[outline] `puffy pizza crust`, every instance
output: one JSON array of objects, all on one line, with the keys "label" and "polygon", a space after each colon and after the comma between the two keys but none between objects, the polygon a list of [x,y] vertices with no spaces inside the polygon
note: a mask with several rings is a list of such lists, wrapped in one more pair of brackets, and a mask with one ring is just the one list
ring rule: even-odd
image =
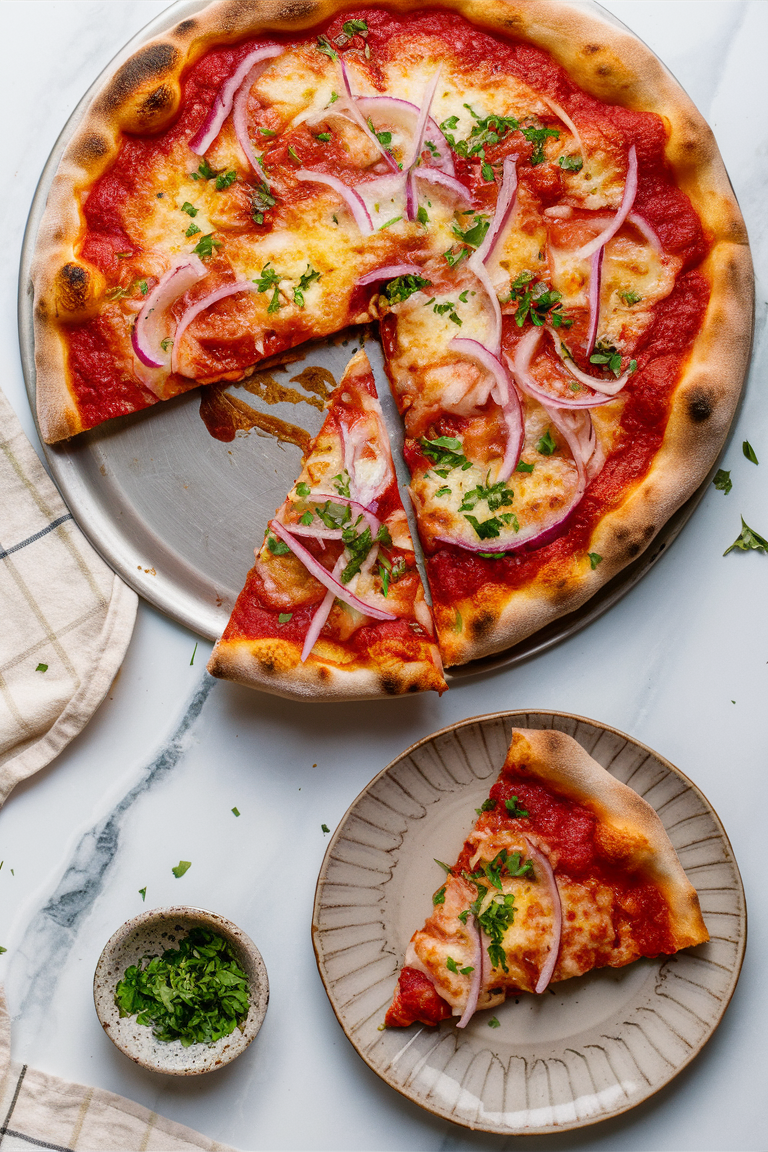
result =
[{"label": "puffy pizza crust", "polygon": [[[713,247],[703,269],[713,289],[706,315],[677,388],[662,446],[647,476],[628,491],[620,505],[600,520],[589,546],[604,558],[593,572],[586,557],[574,557],[556,573],[549,569],[520,592],[493,583],[436,615],[445,664],[457,664],[505,649],[582,605],[649,545],[661,527],[705,479],[724,443],[739,397],[750,350],[753,300],[753,271],[743,222],[711,131],[693,104],[652,52],[622,27],[558,0],[442,0],[442,6],[489,30],[523,39],[548,51],[584,90],[599,99],[660,114],[668,129],[667,159],[705,226]],[[67,381],[68,369],[62,325],[92,314],[105,290],[100,272],[75,254],[83,228],[80,201],[117,155],[122,131],[152,135],[171,122],[178,108],[181,72],[213,43],[233,43],[253,34],[309,29],[347,7],[334,0],[265,0],[257,5],[240,0],[219,0],[143,47],[119,68],[85,114],[54,179],[38,239],[33,271],[39,421],[43,437],[50,442],[79,432],[83,427]],[[401,13],[420,10],[418,0],[395,0],[388,6]],[[455,606],[462,614],[463,630],[455,633]]]}]

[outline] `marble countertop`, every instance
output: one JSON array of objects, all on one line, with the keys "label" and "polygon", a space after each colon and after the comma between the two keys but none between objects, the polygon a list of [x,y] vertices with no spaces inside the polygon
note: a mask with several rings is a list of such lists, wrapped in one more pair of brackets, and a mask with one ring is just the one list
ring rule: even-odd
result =
[{"label": "marble countertop", "polygon": [[[624,1149],[727,1150],[765,1148],[764,1048],[768,1019],[768,990],[760,957],[766,954],[765,844],[768,659],[768,557],[756,552],[721,555],[740,531],[740,514],[760,533],[768,535],[768,406],[765,401],[768,234],[765,210],[768,5],[756,0],[610,0],[604,5],[649,44],[682,83],[713,127],[748,223],[758,276],[756,334],[748,390],[723,458],[735,484],[728,497],[711,487],[676,543],[634,590],[586,630],[522,665],[461,682],[445,696],[328,706],[295,704],[210,679],[204,670],[210,646],[142,603],[124,666],[91,724],[49,768],[16,789],[0,814],[0,964],[13,1015],[13,1057],[63,1077],[113,1090],[240,1149]],[[387,1087],[360,1060],[335,1021],[316,969],[309,932],[315,881],[327,842],[320,825],[335,827],[353,798],[380,769],[414,741],[456,720],[505,708],[556,709],[603,720],[651,746],[693,778],[717,810],[732,840],[750,907],[750,943],[739,986],[721,1025],[702,1053],[665,1090],[619,1118],[570,1133],[507,1140],[455,1127],[428,1114]],[[270,973],[271,1003],[263,1029],[247,1053],[227,1069],[200,1081],[169,1080],[134,1067],[109,1043],[95,1016],[91,988],[94,967],[105,941],[124,920],[150,906],[182,902],[212,908],[242,926],[258,944]],[[29,204],[48,153],[83,91],[126,41],[167,6],[160,0],[6,0],[0,6],[3,36],[2,105],[7,109],[3,183],[5,258],[0,275],[2,385],[32,441],[37,443],[20,368],[15,317],[18,258]],[[300,843],[302,857],[285,886],[285,844]],[[741,452],[748,437],[762,463],[757,469]],[[170,871],[182,857],[194,863],[180,881]]]}]

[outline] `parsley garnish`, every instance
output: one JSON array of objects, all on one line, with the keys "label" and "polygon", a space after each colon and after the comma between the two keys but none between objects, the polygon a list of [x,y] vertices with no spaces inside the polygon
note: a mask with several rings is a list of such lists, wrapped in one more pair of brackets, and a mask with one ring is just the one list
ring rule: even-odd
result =
[{"label": "parsley garnish", "polygon": [[393,218],[392,218],[383,224],[377,229],[380,231],[386,229],[403,219],[403,215],[399,215]]},{"label": "parsley garnish", "polygon": [[306,271],[299,279],[298,285],[293,288],[293,297],[296,304],[303,309],[305,302],[304,293],[312,282],[319,279],[321,274],[312,268],[308,263]]},{"label": "parsley garnish", "polygon": [[540,439],[537,445],[537,450],[540,454],[549,456],[555,452],[557,446],[551,435],[551,429],[548,427],[546,434],[542,437]]},{"label": "parsley garnish", "polygon": [[453,629],[455,633],[461,633],[463,629],[463,620],[460,611],[457,607],[455,610],[455,619]]},{"label": "parsley garnish", "polygon": [[435,498],[441,498],[450,495],[452,490],[449,486],[445,485],[439,488],[435,493]]},{"label": "parsley garnish", "polygon": [[259,127],[259,132],[263,135],[269,138],[274,138],[277,134],[275,131],[267,129],[263,127]]},{"label": "parsley garnish", "polygon": [[417,211],[417,221],[425,227],[429,224],[429,217],[426,208],[422,205],[420,205]]},{"label": "parsley garnish", "polygon": [[490,225],[490,221],[487,217],[477,214],[472,224],[466,231],[462,231],[455,221],[452,225],[452,231],[458,240],[475,248],[479,247],[483,241]]},{"label": "parsley garnish", "polygon": [[578,172],[582,170],[583,166],[583,162],[580,156],[570,155],[561,155],[558,159],[557,164],[565,171],[569,171]]},{"label": "parsley garnish", "polygon": [[445,903],[446,886],[444,885],[432,896],[433,903],[433,907]]},{"label": "parsley garnish", "polygon": [[241,814],[238,808],[234,806],[231,810],[231,812],[238,818]]},{"label": "parsley garnish", "polygon": [[144,903],[146,896],[147,887],[146,886],[141,889],[138,890],[138,892],[141,896]]},{"label": "parsley garnish", "polygon": [[743,455],[751,462],[756,465],[759,463],[756,454],[749,441],[745,440],[743,443]]},{"label": "parsley garnish", "polygon": [[595,570],[602,561],[603,557],[599,554],[595,552],[589,552],[588,555],[590,561],[591,569]]},{"label": "parsley garnish", "polygon": [[391,304],[403,302],[416,292],[431,285],[431,281],[414,274],[405,274],[390,281],[382,288],[382,293]]},{"label": "parsley garnish", "polygon": [[716,489],[720,490],[727,494],[732,490],[732,482],[730,478],[730,471],[727,471],[720,468],[714,476],[713,483]]},{"label": "parsley garnish", "polygon": [[309,526],[312,524],[313,516],[312,512],[308,510],[304,513],[302,515],[299,522],[304,526]]},{"label": "parsley garnish", "polygon": [[276,201],[265,184],[261,183],[253,189],[251,195],[251,216],[254,222],[259,225],[263,224],[265,211],[275,205]]},{"label": "parsley garnish", "polygon": [[202,230],[195,224],[191,222],[185,232],[185,236],[189,238],[190,237],[199,234]]},{"label": "parsley garnish", "polygon": [[456,267],[461,261],[463,259],[469,255],[469,249],[465,247],[460,249],[456,254],[451,246],[443,254],[450,268]]},{"label": "parsley garnish", "polygon": [[642,296],[632,289],[628,289],[619,292],[620,298],[629,306],[639,303],[642,299]]},{"label": "parsley garnish", "polygon": [[458,326],[462,326],[462,322],[455,310],[455,306],[452,301],[447,301],[441,304],[434,304],[433,311],[436,315],[442,316],[448,313],[448,318]]},{"label": "parsley garnish", "polygon": [[569,328],[573,322],[572,318],[562,311],[561,294],[557,290],[548,288],[544,283],[536,280],[533,273],[523,271],[511,284],[509,302],[516,302],[515,323],[521,328],[527,318],[536,326],[542,326],[548,318],[554,328],[561,327]]},{"label": "parsley garnish", "polygon": [[288,146],[288,153],[295,163],[300,167],[302,166],[302,162],[292,146]]},{"label": "parsley garnish", "polygon": [[480,807],[475,809],[476,813],[479,815],[486,811],[493,811],[496,807],[496,800],[492,798],[487,798],[481,805]]},{"label": "parsley garnish", "polygon": [[304,482],[296,484],[296,492],[299,497],[304,498],[309,497],[311,489],[309,485]]},{"label": "parsley garnish", "polygon": [[[214,248],[220,248],[222,245],[222,241],[213,238],[213,232],[202,236],[193,250],[193,253],[198,255],[203,259],[210,258],[213,254]],[[190,224],[190,228],[195,226]]]},{"label": "parsley garnish", "polygon": [[436,466],[435,470],[437,474],[445,478],[449,470],[459,467],[463,470],[473,467],[471,463],[461,452],[462,442],[456,438],[443,436],[432,440],[421,438],[420,443],[423,454],[433,461]]},{"label": "parsley garnish", "polygon": [[454,973],[458,974],[467,975],[471,974],[474,970],[474,966],[468,966],[461,968],[459,968],[456,962],[451,957],[447,957],[446,962],[446,967]]},{"label": "parsley garnish", "polygon": [[0,946],[0,954],[5,953],[7,952],[7,948],[2,946]]},{"label": "parsley garnish", "polygon": [[465,518],[471,525],[480,539],[489,539],[499,537],[502,526],[502,522],[499,518],[495,517],[490,518],[480,523],[475,517],[466,513]]},{"label": "parsley garnish", "polygon": [[290,621],[293,617],[293,613],[280,613],[278,616],[278,624],[284,624]]},{"label": "parsley garnish", "polygon": [[500,481],[490,486],[480,485],[465,493],[459,511],[463,512],[472,511],[479,501],[486,500],[490,512],[496,512],[500,507],[511,505],[514,495],[513,490],[507,487],[505,481]]},{"label": "parsley garnish", "polygon": [[315,513],[328,528],[333,529],[341,528],[348,523],[351,518],[351,512],[349,506],[345,504],[339,504],[329,500],[321,506],[315,508]]},{"label": "parsley garnish", "polygon": [[35,671],[39,672],[44,673],[48,670],[49,665],[44,663],[39,663],[36,668]]},{"label": "parsley garnish", "polygon": [[368,33],[368,27],[366,21],[362,19],[354,19],[345,22],[342,27],[343,33],[351,38],[357,33],[364,35]]},{"label": "parsley garnish", "polygon": [[379,560],[379,574],[381,579],[383,595],[387,598],[390,585],[397,582],[404,576],[407,569],[407,565],[404,558],[400,557],[393,563],[385,556],[382,554]]},{"label": "parsley garnish", "polygon": [[276,312],[280,307],[279,283],[282,278],[268,262],[262,270],[259,276],[253,280],[259,292],[263,293],[272,289],[273,293],[267,311],[270,313]]},{"label": "parsley garnish", "polygon": [[500,1027],[500,1023],[496,1016],[492,1016],[488,1022],[488,1026],[492,1028],[496,1028]]},{"label": "parsley garnish", "polygon": [[328,40],[327,36],[321,34],[318,38],[316,47],[318,51],[326,55],[332,60],[337,61],[339,56]]},{"label": "parsley garnish", "polygon": [[171,337],[167,337],[160,341],[161,350],[166,351],[173,345],[173,340]]},{"label": "parsley garnish", "polygon": [[516,467],[515,471],[523,473],[532,473],[534,469],[534,464],[521,461],[519,461]]},{"label": "parsley garnish", "polygon": [[190,666],[194,666],[194,661],[198,645],[197,641],[196,643],[190,660]]},{"label": "parsley garnish", "polygon": [[343,584],[348,584],[353,577],[358,574],[372,547],[373,543],[370,527],[366,525],[363,531],[359,534],[351,527],[342,530],[342,539],[351,558],[341,573],[340,579]]},{"label": "parsley garnish", "polygon": [[329,827],[324,823],[322,824],[321,825],[321,829],[324,834],[328,834],[330,831]]},{"label": "parsley garnish", "polygon": [[323,133],[319,133],[315,138],[317,141],[325,143],[330,142],[331,138],[331,132],[325,132]]},{"label": "parsley garnish", "polygon": [[224,190],[233,184],[237,178],[237,172],[233,168],[225,172],[221,172],[216,177],[215,184],[216,190]]},{"label": "parsley garnish", "polygon": [[197,171],[191,174],[191,178],[195,180],[203,179],[208,180],[212,179],[218,175],[218,170],[212,169],[205,158],[203,158],[198,167]]},{"label": "parsley garnish", "polygon": [[[496,145],[507,133],[519,130],[519,122],[513,117],[505,117],[493,115],[483,118],[479,117],[468,104],[464,104],[476,122],[466,140],[456,140],[452,134],[458,125],[458,116],[452,115],[440,124],[440,128],[452,148],[462,157],[469,158],[476,156],[485,162],[485,147]],[[483,178],[490,179],[484,169]]]},{"label": "parsley garnish", "polygon": [[206,928],[198,927],[191,930],[175,949],[167,949],[161,956],[143,957],[139,964],[128,967],[115,989],[115,1001],[122,1017],[137,1015],[138,1024],[151,1027],[157,1040],[168,1042],[179,1039],[184,1048],[196,1043],[211,1044],[233,1032],[246,1016],[250,1002],[247,977],[224,939]]},{"label": "parsley garnish", "polygon": [[517,796],[513,796],[504,800],[507,813],[511,818],[529,817],[529,812],[520,806],[519,805]]},{"label": "parsley garnish", "polygon": [[180,860],[179,864],[172,868],[172,872],[177,879],[182,877],[187,872],[191,866],[191,862],[189,861]]},{"label": "parsley garnish", "polygon": [[751,549],[761,551],[768,553],[768,542],[761,536],[749,527],[741,516],[742,530],[739,536],[729,548],[727,548],[723,555],[726,555],[734,549],[746,551]]},{"label": "parsley garnish", "polygon": [[285,542],[268,532],[266,539],[266,543],[269,550],[274,556],[284,555],[290,552],[291,550]]},{"label": "parsley garnish", "polygon": [[543,148],[547,138],[559,139],[560,135],[559,130],[542,127],[529,126],[522,129],[522,134],[526,140],[534,144],[534,149],[530,158],[530,162],[531,166],[535,166],[545,161],[546,159]]},{"label": "parsley garnish", "polygon": [[341,473],[337,474],[332,479],[338,494],[349,499],[351,496],[351,491],[350,487],[351,481],[351,477],[345,468]]},{"label": "parsley garnish", "polygon": [[439,860],[435,857],[434,860],[448,875],[452,874],[452,867]]},{"label": "parsley garnish", "polygon": [[590,363],[597,365],[606,365],[617,378],[621,371],[621,353],[612,345],[606,340],[599,340],[595,347],[595,351],[590,357]]}]

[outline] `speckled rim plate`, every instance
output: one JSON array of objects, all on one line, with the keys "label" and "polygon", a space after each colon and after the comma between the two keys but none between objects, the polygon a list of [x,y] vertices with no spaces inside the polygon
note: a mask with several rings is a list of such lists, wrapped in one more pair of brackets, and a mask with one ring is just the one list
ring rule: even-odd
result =
[{"label": "speckled rim plate", "polygon": [[[300,449],[253,432],[226,445],[211,438],[198,416],[199,392],[194,391],[130,417],[117,419],[64,443],[42,447],[53,477],[78,524],[96,549],[132,588],[173,619],[211,641],[220,636],[252,562],[254,542],[296,478],[300,465]],[[80,122],[86,106],[109,74],[143,43],[204,7],[207,0],[178,0],[127,43],[87,91],[63,129],[45,165],[31,208],[20,257],[19,326],[23,370],[33,412],[35,408],[34,345],[30,267],[42,212],[61,155]],[[709,485],[716,465],[697,491],[663,526],[649,548],[578,610],[560,618],[510,649],[447,671],[447,680],[456,680],[523,661],[581,630],[613,605],[641,579],[681,531]],[[404,434],[385,377],[380,346],[375,340],[367,343],[392,441],[399,481],[407,488],[407,472],[399,454]],[[338,382],[358,337],[352,331],[300,350],[306,363],[326,367]],[[269,413],[316,434],[323,416],[308,404],[281,403],[268,408]],[[615,26],[625,26],[597,3],[587,0],[582,4]],[[297,363],[279,377],[286,385],[303,367]],[[248,394],[248,402],[258,409],[260,402]]]},{"label": "speckled rim plate", "polygon": [[[746,942],[746,907],[741,879],[728,837],[710,803],[687,777],[657,753],[608,725],[562,712],[511,710],[462,721],[416,743],[378,774],[351,805],[328,846],[318,880],[313,917],[313,939],[319,971],[337,1019],[361,1057],[389,1085],[430,1112],[468,1128],[503,1134],[544,1134],[577,1128],[619,1115],[659,1091],[697,1055],[717,1027],[737,984]],[[448,1020],[435,1029],[419,1025],[380,1031],[407,942],[427,916],[441,873],[432,858],[454,859],[473,821],[473,809],[483,801],[505,758],[513,727],[554,728],[570,735],[618,779],[630,785],[656,809],[699,896],[711,941],[668,958],[641,960],[622,969],[606,969],[552,987],[542,996],[524,995],[495,1009],[501,1027],[489,1029],[490,1012],[478,1013],[462,1033]]]}]

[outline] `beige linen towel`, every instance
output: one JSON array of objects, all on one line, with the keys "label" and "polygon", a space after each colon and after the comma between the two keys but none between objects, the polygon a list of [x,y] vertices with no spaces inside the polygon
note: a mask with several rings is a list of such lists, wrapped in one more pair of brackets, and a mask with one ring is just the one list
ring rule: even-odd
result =
[{"label": "beige linen towel", "polygon": [[64,1152],[171,1152],[200,1149],[216,1152],[234,1152],[230,1148],[113,1093],[72,1083],[16,1063],[10,1060],[10,1023],[3,992],[0,987],[0,1146],[4,1152],[27,1152],[36,1147]]},{"label": "beige linen towel", "polygon": [[80,732],[103,699],[122,662],[135,623],[137,597],[98,556],[80,532],[30,444],[5,396],[0,390],[0,806],[17,783],[47,765]]}]

